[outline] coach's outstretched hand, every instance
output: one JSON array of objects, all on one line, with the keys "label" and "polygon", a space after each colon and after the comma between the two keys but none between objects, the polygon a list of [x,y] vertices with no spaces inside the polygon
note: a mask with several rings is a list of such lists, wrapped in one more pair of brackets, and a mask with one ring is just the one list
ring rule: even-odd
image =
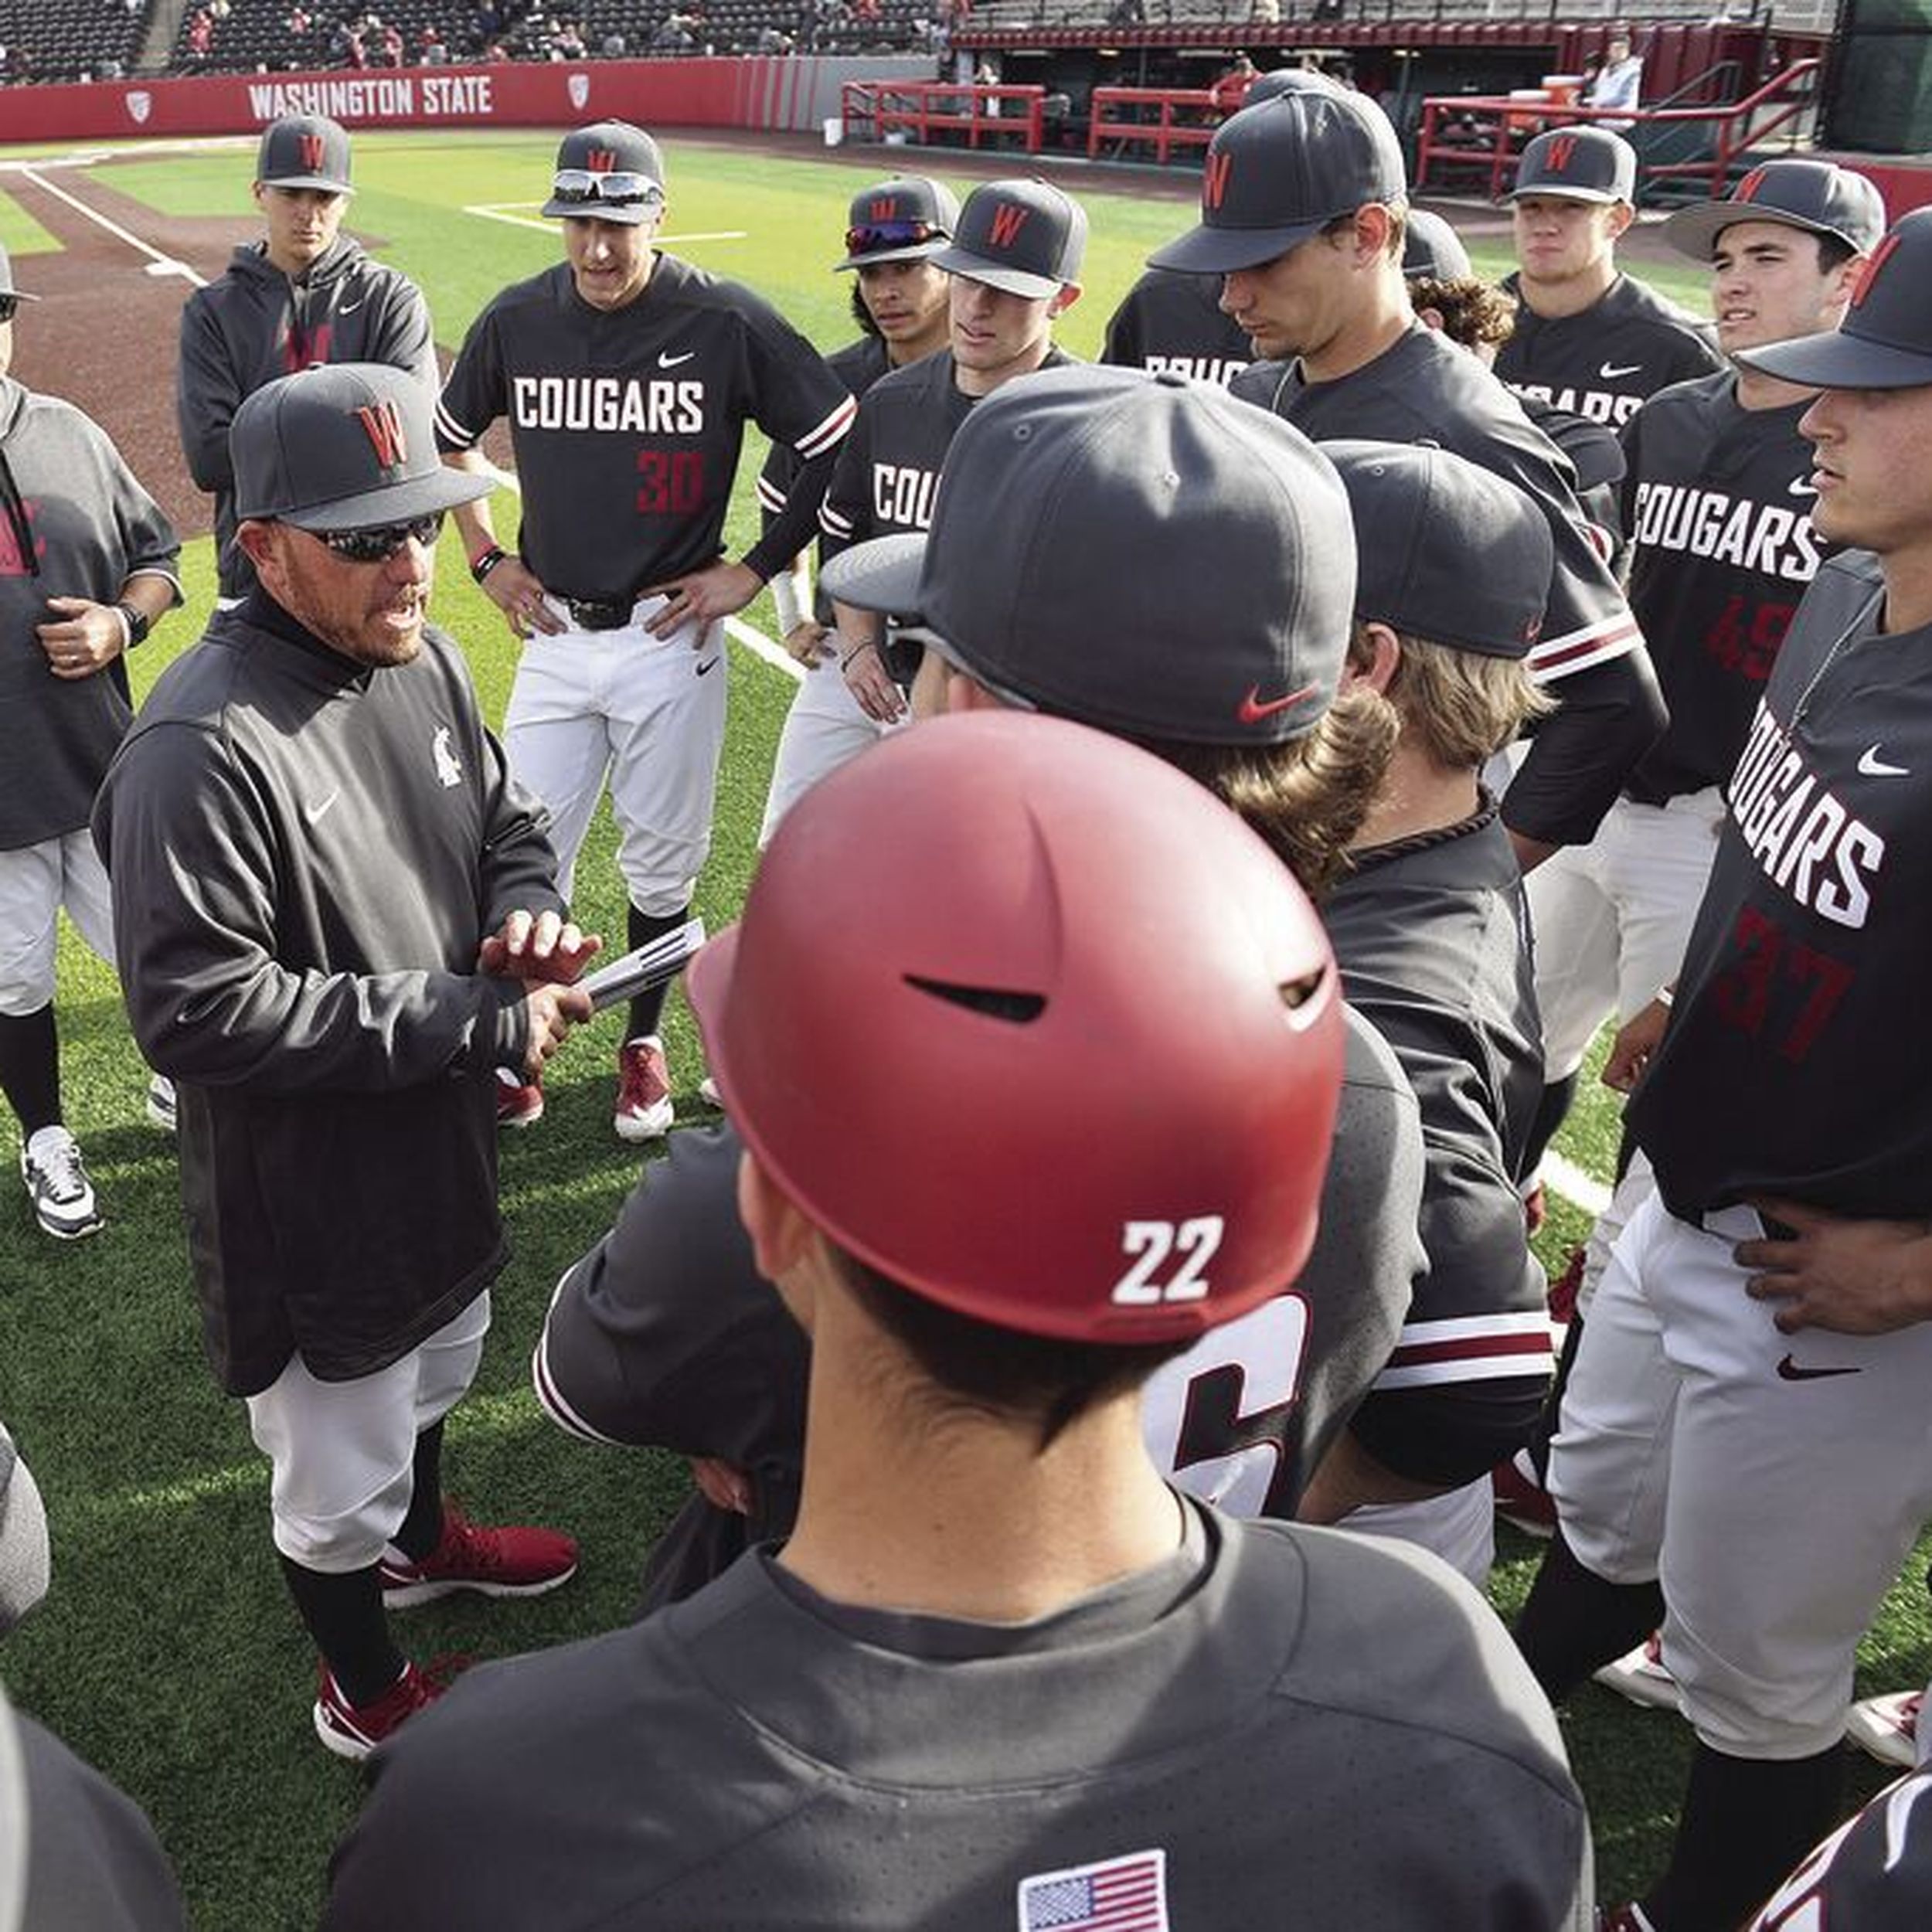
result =
[{"label": "coach's outstretched hand", "polygon": [[536,915],[520,908],[507,915],[499,931],[485,938],[478,951],[478,971],[486,975],[517,978],[529,983],[570,983],[579,978],[587,964],[603,949],[601,936],[584,934],[574,923],[567,922],[552,910]]}]

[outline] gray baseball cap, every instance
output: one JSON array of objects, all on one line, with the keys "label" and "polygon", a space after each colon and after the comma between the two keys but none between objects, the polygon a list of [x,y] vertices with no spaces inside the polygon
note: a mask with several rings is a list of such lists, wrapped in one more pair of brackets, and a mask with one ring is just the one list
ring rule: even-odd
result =
[{"label": "gray baseball cap", "polygon": [[930,259],[944,251],[959,223],[961,209],[955,197],[942,185],[926,177],[895,177],[861,190],[849,203],[846,258],[835,265],[835,272],[900,261]]},{"label": "gray baseball cap", "polygon": [[1534,645],[1540,631],[1554,567],[1554,543],[1546,515],[1526,492],[1501,477],[1439,447],[1342,440],[1322,444],[1345,486],[1355,523],[1360,563],[1354,614],[1424,640],[1487,655],[1520,658]]},{"label": "gray baseball cap", "polygon": [[642,129],[621,120],[607,120],[576,130],[563,137],[556,161],[551,196],[539,212],[549,218],[586,217],[623,225],[635,225],[656,218],[665,201],[665,177],[661,153],[654,139]]},{"label": "gray baseball cap", "polygon": [[1311,92],[1333,94],[1340,91],[1338,83],[1325,73],[1300,66],[1276,70],[1260,74],[1250,84],[1243,101],[1243,108],[1252,107],[1287,94]]},{"label": "gray baseball cap", "polygon": [[1403,265],[1404,277],[1411,280],[1426,279],[1447,282],[1474,279],[1475,271],[1467,250],[1450,222],[1438,214],[1418,207],[1411,207],[1407,213]]},{"label": "gray baseball cap", "polygon": [[1552,129],[1536,136],[1523,148],[1515,185],[1502,199],[1507,202],[1531,195],[1597,203],[1634,202],[1638,159],[1633,146],[1617,134],[1599,127],[1577,126]]},{"label": "gray baseball cap", "polygon": [[1315,87],[1280,94],[1231,116],[1215,133],[1202,169],[1200,224],[1147,257],[1155,268],[1223,274],[1270,261],[1319,232],[1328,223],[1369,202],[1402,202],[1407,192],[1400,144],[1385,113],[1365,96],[1332,87]]},{"label": "gray baseball cap", "polygon": [[349,135],[337,121],[321,115],[289,115],[273,121],[264,131],[259,147],[255,179],[262,183],[290,189],[308,189],[343,194],[352,193]]},{"label": "gray baseball cap", "polygon": [[0,245],[0,296],[10,297],[17,301],[32,301],[41,298],[18,289],[15,285],[10,256],[4,247]]},{"label": "gray baseball cap", "polygon": [[436,450],[431,393],[419,379],[386,364],[322,364],[266,385],[245,399],[230,425],[230,441],[238,518],[281,521],[311,532],[324,532],[402,522],[440,512],[488,495],[492,481],[444,466]]},{"label": "gray baseball cap", "polygon": [[1725,198],[1678,209],[1665,222],[1662,233],[1675,248],[1699,260],[1709,260],[1722,230],[1740,222],[1762,220],[1838,239],[1859,253],[1869,253],[1882,238],[1886,222],[1883,199],[1876,185],[1863,175],[1829,162],[1791,158],[1768,162],[1750,171]]},{"label": "gray baseball cap", "polygon": [[1736,361],[1792,383],[1819,388],[1892,389],[1932,385],[1932,207],[1914,209],[1896,223],[1869,257],[1859,285],[1836,330],[1735,352]]},{"label": "gray baseball cap", "polygon": [[1038,179],[1016,179],[987,182],[972,191],[961,212],[952,242],[931,257],[937,267],[996,289],[1031,299],[1048,298],[1079,279],[1088,231],[1085,210],[1058,188]]},{"label": "gray baseball cap", "polygon": [[930,533],[882,537],[826,561],[823,580],[830,595],[862,608],[921,614],[940,655],[1009,700],[1114,731],[1200,743],[1266,745],[1298,737],[1315,725],[1333,699],[1350,630],[1356,553],[1347,498],[1325,454],[1297,430],[1213,384],[1115,366],[1073,366],[1043,371],[1002,386],[974,409],[947,449]]}]

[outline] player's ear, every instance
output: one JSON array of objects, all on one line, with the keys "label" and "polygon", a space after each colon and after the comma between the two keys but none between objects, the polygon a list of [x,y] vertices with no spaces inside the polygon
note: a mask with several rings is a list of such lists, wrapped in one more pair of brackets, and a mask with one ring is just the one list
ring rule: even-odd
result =
[{"label": "player's ear", "polygon": [[236,533],[236,543],[259,572],[266,563],[272,566],[279,556],[280,539],[275,525],[264,520],[247,519],[239,524]]},{"label": "player's ear", "polygon": [[1635,210],[1631,204],[1621,201],[1610,204],[1608,231],[1612,240],[1621,237],[1631,225],[1635,218]]},{"label": "player's ear", "polygon": [[1340,688],[1344,690],[1366,687],[1385,696],[1401,663],[1401,646],[1397,633],[1389,626],[1377,621],[1366,621],[1356,624],[1349,647]]},{"label": "player's ear", "polygon": [[1855,294],[1869,263],[1870,255],[1862,253],[1849,257],[1833,270],[1829,278],[1825,304],[1828,310],[1842,313]]},{"label": "player's ear", "polygon": [[775,1284],[783,1284],[797,1270],[816,1233],[814,1225],[748,1148],[741,1155],[737,1177],[736,1199],[740,1219],[752,1241],[756,1264],[760,1274]]},{"label": "player's ear", "polygon": [[1440,333],[1445,327],[1446,319],[1444,311],[1438,308],[1431,305],[1419,308],[1415,311],[1417,318],[1426,328]]},{"label": "player's ear", "polygon": [[1063,284],[1059,292],[1051,299],[1049,312],[1049,317],[1056,318],[1071,308],[1080,298],[1083,291],[1083,285],[1077,282]]}]

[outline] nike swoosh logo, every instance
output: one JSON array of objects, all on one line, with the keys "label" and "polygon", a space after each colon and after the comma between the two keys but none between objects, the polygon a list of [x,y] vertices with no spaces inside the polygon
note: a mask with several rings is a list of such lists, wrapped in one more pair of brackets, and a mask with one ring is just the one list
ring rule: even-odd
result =
[{"label": "nike swoosh logo", "polygon": [[1298,704],[1312,696],[1318,688],[1312,683],[1277,698],[1262,699],[1257,686],[1252,686],[1237,708],[1237,721],[1244,724],[1255,724]]},{"label": "nike swoosh logo", "polygon": [[1857,769],[1862,775],[1874,777],[1909,775],[1909,768],[1887,763],[1879,757],[1880,747],[1875,743],[1863,753],[1859,761]]},{"label": "nike swoosh logo", "polygon": [[332,809],[340,797],[340,787],[332,791],[325,798],[315,804],[304,806],[304,817],[308,825],[314,826]]},{"label": "nike swoosh logo", "polygon": [[1794,479],[1787,486],[1788,492],[1796,496],[1815,496],[1818,493],[1816,488],[1807,478]]},{"label": "nike swoosh logo", "polygon": [[1806,1368],[1798,1366],[1788,1352],[1778,1363],[1776,1372],[1781,1379],[1794,1382],[1853,1375],[1862,1372],[1855,1366]]},{"label": "nike swoosh logo", "polygon": [[661,352],[657,358],[658,368],[665,369],[672,369],[694,359],[696,352],[688,352],[675,355]]},{"label": "nike swoosh logo", "polygon": [[345,315],[359,310],[366,298],[359,298],[355,302],[342,304],[335,312],[338,315]]},{"label": "nike swoosh logo", "polygon": [[1600,366],[1600,375],[1604,379],[1614,379],[1639,372],[1643,365],[1620,366],[1606,362]]},{"label": "nike swoosh logo", "polygon": [[696,675],[701,677],[707,675],[720,661],[716,655],[709,658],[699,660],[696,667]]}]

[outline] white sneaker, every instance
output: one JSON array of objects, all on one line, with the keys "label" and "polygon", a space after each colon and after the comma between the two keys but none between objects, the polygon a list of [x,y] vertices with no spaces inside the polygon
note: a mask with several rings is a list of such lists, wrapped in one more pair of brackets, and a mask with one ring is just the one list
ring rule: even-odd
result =
[{"label": "white sneaker", "polygon": [[39,1129],[29,1139],[20,1154],[21,1175],[42,1230],[57,1239],[73,1240],[95,1232],[104,1224],[78,1145],[66,1127],[56,1124]]},{"label": "white sneaker", "polygon": [[1675,1679],[1661,1661],[1661,1638],[1654,1632],[1644,1643],[1594,1673],[1596,1681],[1639,1706],[1673,1710],[1679,1709],[1679,1689]]},{"label": "white sneaker", "polygon": [[1923,1692],[1893,1693],[1862,1700],[1852,1705],[1847,1719],[1847,1739],[1882,1764],[1909,1769],[1918,1763],[1916,1730]]},{"label": "white sneaker", "polygon": [[157,1128],[172,1134],[177,1131],[178,1122],[176,1094],[172,1081],[165,1076],[156,1073],[151,1075],[145,1107],[148,1118]]},{"label": "white sneaker", "polygon": [[699,1082],[699,1093],[701,1100],[707,1105],[715,1108],[722,1108],[721,1096],[714,1079],[707,1073]]},{"label": "white sneaker", "polygon": [[634,1144],[665,1136],[673,1124],[674,1111],[665,1059],[661,1040],[653,1035],[629,1041],[621,1049],[619,1057],[619,1090],[614,1111],[614,1128],[619,1138]]}]

